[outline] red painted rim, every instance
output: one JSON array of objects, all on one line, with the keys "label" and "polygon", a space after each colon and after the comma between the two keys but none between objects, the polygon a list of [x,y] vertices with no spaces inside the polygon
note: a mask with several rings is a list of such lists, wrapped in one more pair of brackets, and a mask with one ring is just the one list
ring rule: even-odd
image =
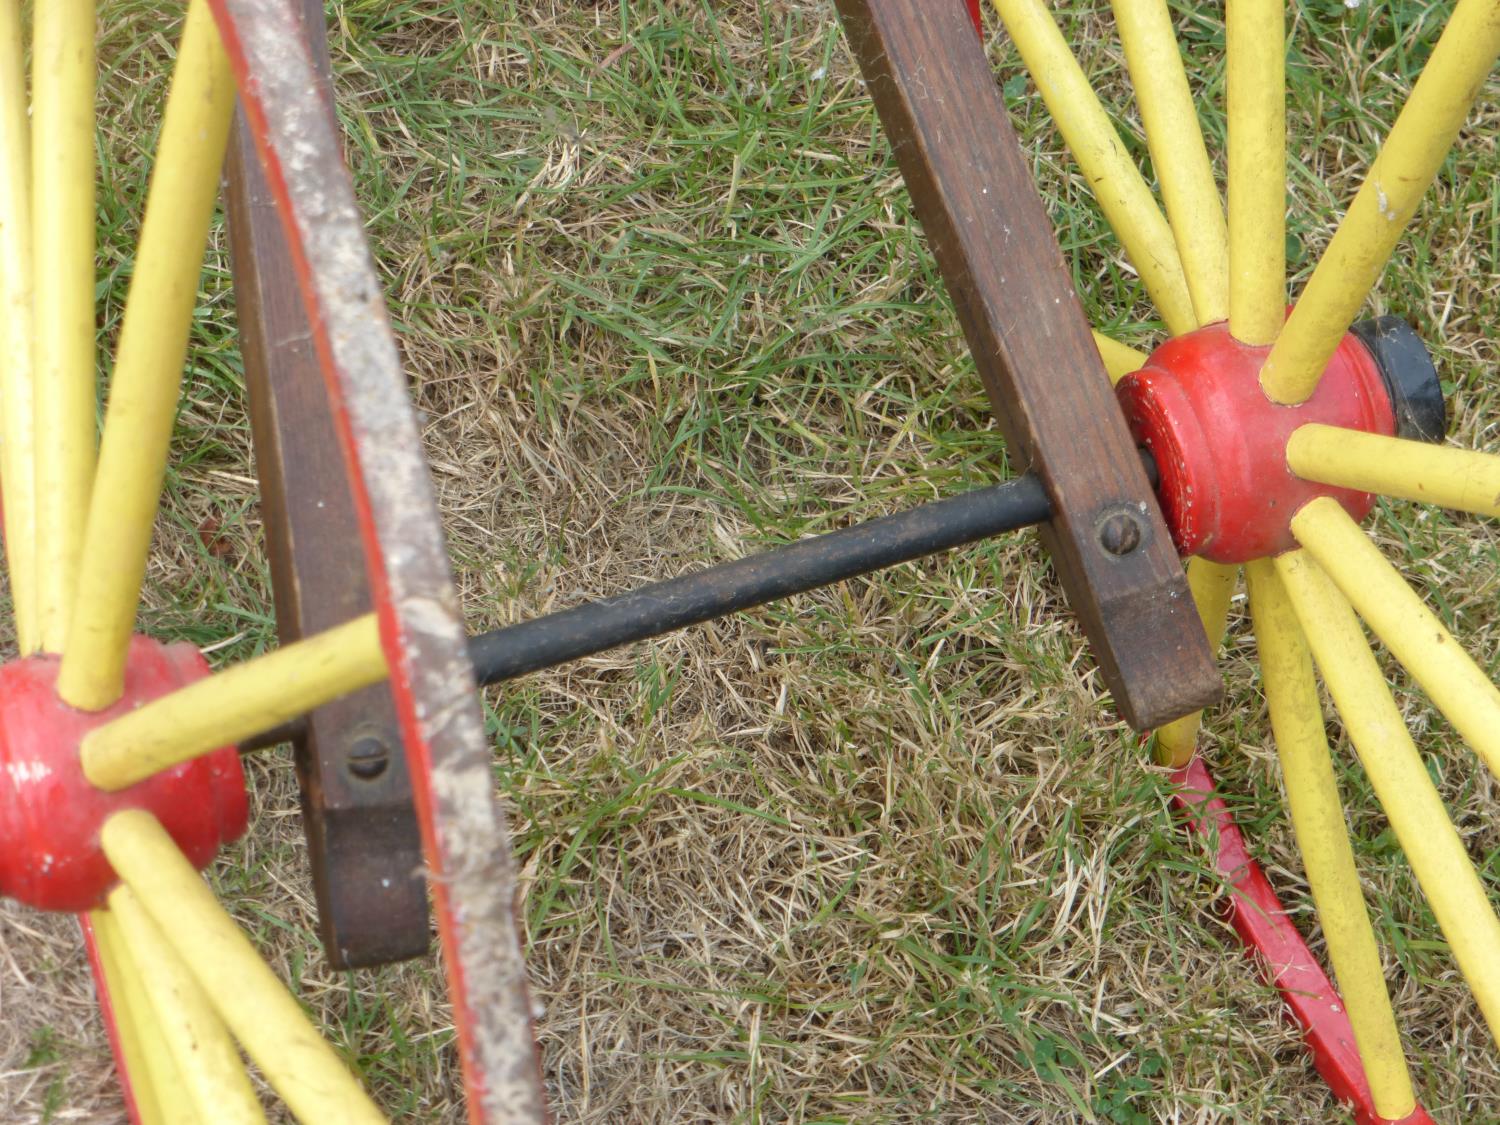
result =
[{"label": "red painted rim", "polygon": [[514,872],[505,820],[494,795],[492,764],[428,470],[378,277],[341,152],[337,123],[318,93],[318,79],[301,34],[301,16],[295,0],[210,0],[240,91],[241,107],[285,231],[350,481],[417,808],[455,1024],[470,1122],[542,1121],[546,1114],[514,904]]},{"label": "red painted rim", "polygon": [[143,1119],[126,1064],[119,1021],[104,969],[96,933],[88,914],[78,914],[77,918],[84,941],[89,962],[95,982],[97,999],[116,1066],[117,1077],[122,1090],[129,1119],[135,1125],[140,1125]]},{"label": "red painted rim", "polygon": [[[1229,921],[1269,982],[1279,990],[1290,1018],[1302,1029],[1315,1066],[1340,1102],[1350,1107],[1359,1125],[1386,1125],[1390,1120],[1377,1115],[1342,998],[1294,925],[1247,846],[1200,755],[1172,774],[1174,804],[1182,812],[1188,831],[1202,842],[1215,869],[1231,886]],[[1414,1125],[1432,1121],[1419,1103],[1413,1113],[1400,1121]]]}]

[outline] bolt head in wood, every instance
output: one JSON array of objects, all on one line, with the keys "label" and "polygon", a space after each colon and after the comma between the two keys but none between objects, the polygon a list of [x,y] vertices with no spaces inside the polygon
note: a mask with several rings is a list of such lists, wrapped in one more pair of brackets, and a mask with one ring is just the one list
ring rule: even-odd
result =
[{"label": "bolt head in wood", "polygon": [[1147,529],[1143,520],[1133,511],[1122,509],[1106,514],[1099,524],[1098,537],[1101,548],[1108,554],[1115,557],[1123,557],[1135,551],[1145,539]]},{"label": "bolt head in wood", "polygon": [[346,753],[346,765],[351,775],[361,780],[372,781],[381,777],[387,770],[390,760],[390,749],[382,739],[369,735],[361,735],[353,741]]}]

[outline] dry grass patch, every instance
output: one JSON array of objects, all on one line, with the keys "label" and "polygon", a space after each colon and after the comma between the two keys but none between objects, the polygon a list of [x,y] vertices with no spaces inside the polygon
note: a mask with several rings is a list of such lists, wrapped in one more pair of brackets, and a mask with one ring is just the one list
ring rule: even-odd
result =
[{"label": "dry grass patch", "polygon": [[[1168,816],[1164,780],[1111,715],[1044,557],[1027,536],[908,566],[518,682],[486,696],[499,788],[511,806],[544,1065],[558,1119],[588,1122],[1325,1120],[1338,1112],[1216,911],[1224,890]],[[475,629],[523,618],[999,478],[1005,456],[893,164],[826,2],[484,3],[336,5],[332,29],[347,142],[412,376],[462,598]],[[410,1121],[458,1121],[447,1008],[433,960],[358,975],[331,973],[319,957],[289,761],[273,754],[253,763],[254,829],[214,870],[222,895],[393,1113]],[[222,239],[216,239],[145,625],[241,658],[273,638]],[[1305,277],[1417,67],[1437,7],[1298,7],[1292,63],[1294,266]],[[1374,301],[1442,341],[1459,442],[1493,449],[1496,298],[1496,115],[1490,97]],[[1495,1052],[1351,756],[1340,748],[1352,824],[1424,1098],[1439,1117],[1473,1121],[1500,1098]],[[120,1119],[72,925],[5,908],[0,925],[0,1107],[15,1121]],[[106,22],[105,338],[115,331],[173,23],[144,4],[117,5]],[[1139,343],[1160,331],[1001,35],[989,44],[1091,316]],[[1273,879],[1292,903],[1307,901],[1284,813],[1241,600],[1224,660],[1233,698],[1205,729],[1207,750]],[[1390,504],[1376,532],[1494,671],[1496,532],[1480,521]],[[1486,877],[1495,878],[1495,790],[1417,696],[1401,696]],[[1222,22],[1198,10],[1179,13],[1214,148],[1222,152]],[[1127,106],[1123,65],[1101,5],[1078,5],[1062,17],[1115,106]],[[1129,144],[1145,157],[1133,115],[1120,112]]]}]

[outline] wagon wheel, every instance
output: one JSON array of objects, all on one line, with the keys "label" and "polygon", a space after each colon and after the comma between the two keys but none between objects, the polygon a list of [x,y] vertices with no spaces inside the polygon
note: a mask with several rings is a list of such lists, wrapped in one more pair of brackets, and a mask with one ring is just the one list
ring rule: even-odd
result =
[{"label": "wagon wheel", "polygon": [[[1121,398],[1137,432],[1165,469],[1162,499],[1185,555],[1206,629],[1221,635],[1237,564],[1246,566],[1255,633],[1291,817],[1350,1022],[1335,999],[1308,1003],[1296,980],[1305,971],[1263,919],[1276,905],[1253,880],[1236,880],[1247,903],[1235,906],[1237,928],[1267,959],[1329,1082],[1362,1120],[1426,1119],[1413,1093],[1341,809],[1313,675],[1314,660],[1367,775],[1493,1033],[1500,1028],[1494,977],[1500,932],[1482,879],[1446,814],[1357,624],[1356,610],[1492,771],[1500,694],[1351,519],[1369,509],[1369,496],[1292,496],[1282,542],[1229,546],[1240,512],[1196,539],[1206,477],[1191,468],[1209,431],[1190,436],[1165,400],[1204,371],[1187,358],[1175,389],[1161,371],[1188,354],[1173,342],[1144,363],[1121,360]],[[1228,212],[1227,229],[1165,7],[1118,2],[1114,8],[1167,211],[1163,222],[1045,10],[1025,0],[996,0],[1000,15],[1173,336],[1203,340],[1220,326],[1252,356],[1239,379],[1260,384],[1238,421],[1250,431],[1283,406],[1307,411],[1336,368],[1350,323],[1378,278],[1485,82],[1500,42],[1500,10],[1493,4],[1460,4],[1352,204],[1285,323],[1285,209],[1284,16],[1278,5],[1230,5],[1227,26]],[[1264,505],[1282,461],[1295,478],[1495,514],[1494,497],[1460,492],[1484,458],[1401,439],[1440,440],[1446,420],[1433,384],[1426,405],[1382,435],[1298,421],[1247,490],[1218,476],[1217,505]],[[1176,767],[1188,803],[1208,790],[1195,761],[1197,715],[1164,728],[1156,737],[1157,760]],[[1390,319],[1355,333],[1378,349],[1403,327]],[[1223,400],[1197,416],[1204,425],[1231,422],[1236,409]],[[1230,437],[1208,457],[1223,470],[1244,450]],[[1233,878],[1240,854],[1219,865]],[[1430,472],[1444,477],[1444,487],[1424,483]],[[1340,1060],[1352,1037],[1357,1052]]]},{"label": "wagon wheel", "polygon": [[[5,336],[5,535],[20,657],[4,666],[3,752],[12,789],[0,803],[7,841],[3,892],[35,907],[79,912],[132,1114],[138,1121],[264,1121],[241,1051],[300,1121],[382,1121],[383,1116],[195,872],[244,830],[248,808],[235,743],[367,686],[386,682],[411,770],[439,933],[448,952],[459,1051],[474,1119],[524,1120],[542,1115],[524,979],[511,910],[508,842],[491,791],[490,763],[416,430],[335,130],[294,5],[192,2],[184,24],[114,363],[102,440],[95,449],[93,268],[94,5],[72,1],[38,6],[32,26],[32,121],[28,122],[20,4],[3,4]],[[343,468],[301,483],[353,508],[367,581],[374,609],[213,677],[196,648],[133,635],[204,255],[238,88],[249,143],[291,262],[283,285],[300,293],[305,329],[322,372]]]},{"label": "wagon wheel", "polygon": [[[367,621],[356,622],[336,638],[326,638],[327,643],[320,647],[317,640],[302,646],[295,652],[288,650],[278,656],[279,663],[272,664],[271,661],[259,666],[258,671],[237,677],[239,684],[254,684],[262,678],[278,674],[271,669],[284,667],[295,660],[321,660],[330,659],[346,668],[345,678],[323,685],[319,690],[297,699],[283,700],[283,710],[279,713],[271,701],[265,701],[263,707],[259,699],[253,709],[254,718],[246,718],[243,733],[250,733],[252,727],[259,728],[276,721],[278,718],[310,707],[330,693],[383,675],[387,659],[385,652],[390,653],[389,660],[399,668],[403,657],[409,659],[410,655],[400,645],[399,640],[408,637],[414,623],[403,619],[399,604],[395,608],[383,606],[387,636],[393,636],[383,653],[371,638],[372,625]],[[1268,676],[1273,694],[1273,713],[1278,721],[1278,733],[1281,733],[1281,723],[1300,722],[1304,735],[1312,725],[1308,721],[1308,709],[1305,690],[1295,686],[1306,682],[1306,658],[1295,659],[1295,649],[1288,638],[1296,638],[1296,628],[1284,600],[1278,597],[1277,590],[1266,567],[1252,568],[1252,591],[1255,598],[1257,623],[1264,639],[1276,636],[1281,638],[1279,648],[1267,653]],[[112,902],[121,925],[134,930],[138,939],[141,934],[150,934],[153,940],[160,936],[150,929],[151,921],[142,922],[142,916],[137,913],[135,922],[128,921],[134,909],[130,888],[133,883],[145,885],[153,879],[162,879],[161,871],[170,871],[181,866],[180,861],[171,861],[172,844],[158,833],[154,832],[140,814],[119,814],[116,819],[110,821],[104,833],[105,852],[124,878],[127,890],[115,890],[111,895],[119,897]],[[1333,477],[1333,482],[1346,488],[1377,488],[1376,479],[1368,474],[1377,470],[1368,463],[1384,460],[1392,449],[1399,449],[1404,458],[1432,457],[1433,455],[1413,451],[1409,446],[1390,446],[1390,438],[1383,443],[1374,439],[1356,438],[1353,440],[1338,433],[1330,434],[1321,429],[1301,431],[1292,442],[1290,454],[1293,466],[1299,474],[1312,478]],[[1337,510],[1331,510],[1328,503],[1317,501],[1309,505],[1298,516],[1293,526],[1299,542],[1331,572],[1334,581],[1339,582],[1344,551],[1354,558],[1362,557],[1361,553],[1355,551],[1356,541],[1345,534],[1342,540],[1334,538],[1346,530]],[[148,724],[146,716],[149,716],[149,725],[160,723],[166,704],[157,705],[157,709],[137,713],[140,716],[134,722],[115,722],[98,728],[97,732],[91,732],[86,739],[91,745],[85,748],[87,768],[92,780],[107,785],[116,783],[116,780],[134,779],[129,770],[112,776],[109,772],[114,766],[110,765],[117,754],[120,758],[131,756],[116,748],[122,746],[131,746],[131,731]],[[59,680],[60,692],[79,708],[97,708],[113,701],[106,698],[112,689],[105,687],[102,690],[90,681],[109,678],[97,674],[98,662],[78,656],[69,662],[74,651],[71,632],[67,632],[54,647],[61,647],[64,653]],[[1321,607],[1325,614],[1329,605],[1337,606],[1337,599],[1319,585],[1319,571],[1299,554],[1276,563],[1281,572],[1281,579],[1289,587],[1291,602],[1297,607],[1298,613],[1312,613],[1314,607]],[[1493,28],[1493,19],[1485,24],[1486,11],[1480,4],[1460,5],[1459,17],[1466,15],[1469,21],[1478,25],[1474,30],[1477,32],[1472,37],[1460,33],[1457,39],[1445,39],[1445,42],[1460,42],[1460,48],[1476,52],[1480,61],[1469,60],[1467,72],[1461,64],[1454,69],[1461,76],[1468,72],[1475,85],[1481,82],[1493,57],[1493,34],[1486,38],[1486,31]],[[144,902],[146,914],[154,915],[158,928],[163,927],[165,918],[174,918],[173,914],[156,914],[157,906],[164,911],[171,908],[160,903],[171,903],[176,895],[181,895],[183,900],[198,903],[183,908],[185,921],[197,924],[207,925],[206,919],[213,917],[212,913],[189,889],[193,884],[191,878],[175,879],[172,884],[173,894],[148,894]],[[1329,664],[1330,688],[1338,700],[1342,691],[1352,690],[1339,677],[1338,673],[1348,667],[1361,667],[1361,661],[1345,655],[1330,662],[1328,651],[1319,646],[1325,643],[1324,636],[1314,636],[1312,639],[1314,652],[1322,662]],[[245,1017],[242,1011],[238,1013],[239,1022],[236,1022],[236,1012],[232,1004],[225,1005],[230,1009],[219,1013],[228,1023],[247,1048],[254,1052],[257,1039],[264,1045],[265,1036],[257,1036],[255,1027]],[[213,703],[210,719],[216,726],[207,739],[199,739],[199,749],[206,748],[207,743],[220,743],[240,732],[229,724],[224,712],[219,711],[219,701],[223,696],[209,696]],[[1381,628],[1376,619],[1384,620],[1378,616],[1383,604],[1403,605],[1411,613],[1409,602],[1397,597],[1398,592],[1387,584],[1380,601],[1371,602],[1367,600],[1359,603],[1362,612],[1372,619],[1372,623],[1377,630]],[[1378,213],[1390,224],[1390,213],[1398,213],[1405,208],[1408,214],[1411,207],[1415,207],[1414,198],[1400,197],[1398,202],[1393,202],[1390,192],[1372,193],[1373,205]],[[105,956],[103,957],[105,973],[116,971],[121,967],[117,959],[120,956],[119,949],[130,947],[130,941],[118,946],[113,937],[105,937]],[[890,12],[853,12],[851,17],[859,28],[859,22],[863,17],[865,33],[878,35],[890,28],[880,29],[880,17],[883,14],[888,17]],[[42,648],[52,645],[45,632],[46,629],[46,613],[39,613],[39,621],[27,626],[23,616],[23,637],[38,636]],[[144,1012],[146,1008],[141,1007],[141,996],[132,999],[128,988],[112,990],[112,997],[131,1011]],[[177,989],[176,996],[184,995],[182,990],[190,991],[194,987],[189,983],[173,983],[168,979],[166,969],[158,973],[152,984],[156,987]],[[1135,400],[1127,399],[1127,404],[1134,404],[1140,413],[1149,410],[1149,396],[1156,389],[1148,385],[1130,392],[1137,396]],[[1432,495],[1461,508],[1469,503],[1464,492],[1460,488],[1448,493],[1434,491]],[[1171,754],[1174,746],[1181,746],[1187,741],[1180,728],[1160,738],[1165,753]],[[1433,481],[1440,481],[1454,475],[1447,462],[1452,458],[1437,456],[1434,462]],[[1454,906],[1457,921],[1462,926],[1470,917],[1487,917],[1487,907],[1476,916],[1464,912],[1476,905],[1476,903],[1459,901]],[[1382,1089],[1389,1100],[1382,1106],[1383,1116],[1391,1116],[1391,1107],[1401,1100],[1399,1088],[1393,1096],[1388,1087],[1377,1084],[1376,1097],[1382,1096]],[[296,1074],[289,1072],[308,1065],[300,1061],[295,1067],[275,1066],[263,1061],[263,1065],[274,1078],[278,1069],[296,1087]],[[1317,318],[1317,322],[1323,325],[1323,335],[1328,336],[1331,333],[1331,345],[1339,345],[1344,334],[1344,324],[1338,324],[1335,329],[1328,329],[1324,317]],[[1278,704],[1276,694],[1279,689],[1288,693],[1302,691],[1300,710],[1283,702]],[[66,573],[66,568],[42,568],[38,574],[31,576],[45,581],[38,582],[39,586],[45,586],[48,581],[56,581],[55,573]],[[1233,286],[1230,287],[1230,326],[1242,340],[1249,330],[1241,331],[1236,323]],[[1405,792],[1420,791],[1425,777],[1408,776],[1401,784]],[[1327,633],[1330,637],[1342,637],[1347,643],[1352,635],[1345,621],[1337,628],[1330,626]],[[1314,380],[1323,370],[1327,358],[1327,353],[1318,357],[1310,363],[1311,380]],[[72,417],[77,422],[77,409],[70,414],[67,404],[57,404],[53,419]],[[183,933],[176,933],[169,927],[165,933],[169,941],[177,942],[179,946],[191,945],[192,941],[183,939]],[[1423,479],[1423,489],[1436,489],[1442,486],[1427,483],[1427,478],[1417,478],[1408,473],[1399,474],[1399,481]],[[1473,948],[1471,936],[1467,942],[1454,941],[1462,965],[1466,949]],[[1172,356],[1170,352],[1161,356],[1157,365],[1170,374],[1172,370]],[[1163,444],[1171,435],[1146,431],[1148,445],[1154,441]],[[151,768],[159,768],[166,761],[166,756],[182,751],[181,747],[163,751],[164,756],[151,762]],[[1297,323],[1296,313],[1282,339],[1296,340]],[[119,396],[123,387],[129,386],[128,380],[122,374],[117,374],[114,395]],[[1360,744],[1361,733],[1368,735],[1369,732],[1356,732],[1355,743],[1368,758],[1373,754],[1369,746]],[[1476,983],[1476,992],[1482,1005],[1487,1006],[1487,990],[1482,983]],[[1446,922],[1456,919],[1440,904],[1436,907],[1440,921]],[[47,198],[47,204],[66,208],[67,198],[62,193],[55,199]],[[66,602],[67,599],[37,598],[38,606],[55,605]],[[1493,959],[1484,959],[1485,946],[1480,945],[1479,974],[1482,976],[1484,965],[1493,963]],[[38,472],[45,481],[52,468],[44,463],[45,458],[38,462]],[[204,222],[206,224],[206,211],[212,200],[211,191],[206,197],[210,203],[201,202],[204,196],[199,192],[200,210],[204,212]],[[105,523],[114,512],[112,506],[96,501],[95,507],[106,510]],[[1381,478],[1378,487],[1383,491],[1397,488],[1396,484],[1388,483],[1389,478]],[[153,1063],[148,1055],[143,1069],[137,1069],[138,1074],[151,1074]],[[219,681],[220,687],[216,689],[203,689],[204,692],[232,690],[226,686],[233,682],[227,679]],[[128,536],[131,525],[138,528],[148,521],[123,520]],[[1360,447],[1375,446],[1374,456],[1359,457]],[[38,274],[38,306],[47,278]],[[45,531],[48,515],[40,512],[37,517],[38,527]],[[267,135],[274,135],[275,123],[261,122]],[[1472,474],[1490,471],[1486,466],[1471,469],[1465,463],[1465,471]],[[88,576],[87,560],[96,556],[92,552],[84,551],[84,574]],[[1299,799],[1294,791],[1294,813],[1300,824],[1302,813],[1296,808]],[[300,90],[305,93],[312,86],[302,74]],[[1476,720],[1472,730],[1484,731],[1482,714]],[[1263,300],[1259,308],[1268,323],[1272,318],[1267,314],[1267,304]],[[190,949],[180,949],[191,969],[192,958]],[[1273,318],[1280,324],[1279,291]],[[1168,478],[1168,487],[1176,485],[1186,491],[1185,483]],[[123,650],[124,636],[117,637],[114,644],[117,651]],[[1172,530],[1180,536],[1183,534],[1179,512],[1179,518]],[[1146,381],[1143,377],[1127,383],[1127,390]],[[185,695],[176,701],[178,705],[189,704],[193,697]],[[272,163],[275,157],[275,139],[265,140],[272,152]],[[184,46],[184,63],[196,57]],[[102,476],[101,481],[108,483],[110,487],[114,487],[114,476]],[[274,685],[272,694],[280,694],[285,688],[280,683]],[[199,12],[199,27],[207,27],[207,18]],[[333,318],[336,311],[323,306],[322,313]],[[1194,319],[1211,320],[1217,318],[1199,315],[1195,306]],[[27,519],[24,512],[14,516],[9,510],[7,516],[13,519]],[[109,430],[106,431],[106,458],[112,437]],[[1018,10],[1010,12],[1010,18],[1024,17],[1025,13]],[[88,616],[75,610],[75,620],[88,620]],[[248,16],[238,26],[242,28],[255,22]],[[149,854],[152,862],[141,864],[139,856]],[[1280,392],[1289,399],[1297,393],[1295,389]],[[1349,596],[1357,600],[1361,589],[1349,590]],[[419,731],[413,741],[420,747],[424,742]],[[144,264],[137,269],[141,277],[149,273]],[[22,443],[8,441],[7,446],[14,451]],[[133,595],[129,599],[127,613],[133,613]],[[304,229],[303,235],[310,243],[314,235]],[[1391,757],[1397,768],[1406,759]],[[434,821],[432,810],[427,810],[429,827]],[[1430,822],[1421,826],[1424,833],[1431,833]],[[451,649],[454,638],[450,628],[447,638]],[[47,208],[40,204],[44,196],[38,195],[39,213]],[[130,370],[124,360],[120,363],[121,372]],[[295,190],[292,191],[292,210],[296,211]],[[1454,882],[1463,887],[1463,877],[1454,877]],[[1416,181],[1430,179],[1430,172],[1425,177],[1410,177]],[[233,809],[227,818],[230,823],[228,827],[232,831]],[[99,598],[107,607],[111,599],[107,596]],[[1367,563],[1363,573],[1368,576],[1373,572]],[[11,542],[25,541],[24,538],[9,536]],[[83,642],[77,651],[87,651],[86,646],[90,642]],[[1363,293],[1363,287],[1353,287],[1360,290],[1354,297],[1361,298]],[[1386,638],[1400,656],[1395,641]],[[1340,973],[1347,971],[1348,962],[1340,966]],[[38,110],[44,105],[42,97],[38,96]],[[275,1057],[274,1043],[267,1058]],[[457,991],[461,999],[465,995],[461,985]],[[26,579],[19,579],[20,589],[24,589]],[[201,1016],[211,1024],[213,1018],[211,1015]],[[1424,663],[1421,658],[1413,659],[1414,665]],[[66,562],[66,549],[58,557]],[[137,742],[131,753],[139,752],[140,746]],[[1422,874],[1422,861],[1418,858],[1419,875]],[[112,922],[105,923],[107,933],[112,928]],[[1294,384],[1298,368],[1292,367]],[[114,546],[116,540],[106,539],[104,542]],[[79,609],[87,608],[87,603],[80,601]],[[290,176],[285,166],[281,168],[282,174]],[[51,495],[47,489],[42,489],[40,495]],[[185,1004],[181,1013],[185,1016],[189,1009]],[[1488,488],[1488,495],[1493,496],[1496,489]],[[1382,787],[1380,779],[1376,780],[1377,791]],[[1160,444],[1156,447],[1159,455],[1162,452],[1163,446]],[[1326,451],[1330,444],[1334,448],[1331,455]],[[122,471],[122,479],[128,477],[128,470]],[[107,642],[101,647],[107,651],[111,647]],[[1279,681],[1276,676],[1285,675],[1287,680]],[[449,674],[452,674],[451,662],[446,666]],[[1316,887],[1320,876],[1312,876]],[[1440,832],[1427,838],[1438,838],[1442,836]],[[1282,689],[1274,687],[1279,682],[1285,685]],[[1466,666],[1457,666],[1467,675]],[[128,636],[128,620],[123,633]],[[917,42],[922,37],[915,35],[911,38]],[[222,1115],[223,1110],[221,1105],[215,1107]],[[1456,120],[1449,133],[1457,129]],[[1389,738],[1389,724],[1384,725]],[[1361,1045],[1368,1047],[1361,1035]],[[135,442],[130,443],[132,448],[139,448]],[[1353,444],[1352,452],[1344,447]],[[1321,545],[1326,553],[1318,554]],[[459,964],[463,963],[463,957],[456,958]],[[1353,313],[1343,318],[1346,323]],[[143,249],[142,262],[147,260]],[[38,346],[41,349],[41,337],[38,337]],[[70,671],[71,668],[80,668],[82,671]],[[233,4],[225,5],[226,8],[233,9]],[[872,9],[878,9],[879,5],[870,5]],[[1377,343],[1375,350],[1385,345]],[[1129,548],[1119,553],[1129,554]],[[1441,152],[1435,154],[1437,159],[1441,158]],[[261,111],[270,117],[263,106]],[[1338,952],[1335,950],[1335,960],[1338,961]],[[352,412],[357,415],[359,412],[357,407]],[[316,277],[311,285],[316,288]],[[171,963],[164,957],[163,964]],[[1232,186],[1239,181],[1231,179]],[[118,603],[112,607],[118,612]],[[1455,722],[1461,722],[1462,720],[1455,716]],[[1394,821],[1399,814],[1392,813]],[[1277,353],[1272,351],[1273,362]],[[1407,420],[1420,416],[1410,415]],[[1436,693],[1440,689],[1428,688]],[[329,350],[337,350],[329,344]],[[195,690],[195,696],[203,693]],[[1482,906],[1482,890],[1479,894]],[[1481,934],[1480,941],[1487,940]],[[15,504],[8,506],[14,511]],[[215,1001],[218,1002],[219,996],[215,994]],[[1267,38],[1260,37],[1263,44]],[[1481,466],[1482,463],[1474,462],[1474,465]],[[1368,558],[1368,553],[1364,552],[1363,557]],[[196,711],[196,707],[189,708],[190,711]],[[1164,166],[1163,175],[1168,175]],[[74,631],[81,627],[75,624]],[[143,768],[142,773],[151,772]],[[1398,832],[1402,830],[1398,821]],[[69,177],[62,177],[64,183]],[[1394,417],[1388,420],[1394,424]],[[87,590],[87,583],[81,588]],[[123,979],[129,980],[129,973]],[[149,979],[143,974],[142,980]],[[191,671],[182,674],[192,675]],[[172,333],[162,334],[169,337]],[[19,67],[16,67],[16,73],[19,73]],[[1426,628],[1426,619],[1422,619]],[[191,875],[190,871],[185,873],[187,876]],[[1329,544],[1336,544],[1332,549]],[[272,995],[268,990],[265,995]],[[52,432],[50,429],[41,432]],[[1368,665],[1368,661],[1363,662],[1364,665]],[[1407,207],[1407,203],[1410,202],[1410,207]]]},{"label": "wagon wheel", "polygon": [[[1500,46],[1500,4],[1460,2],[1318,265],[1286,315],[1285,17],[1281,5],[1233,3],[1227,13],[1228,214],[1225,218],[1166,5],[1115,0],[1113,8],[1167,214],[1156,205],[1045,7],[1033,0],[994,0],[1000,17],[1172,339],[1147,359],[1099,342],[1133,429],[1162,471],[1160,494],[1209,636],[1222,636],[1238,567],[1245,567],[1256,641],[1291,819],[1342,999],[1327,986],[1246,853],[1228,822],[1196,753],[1200,715],[1189,715],[1155,733],[1156,760],[1174,768],[1181,799],[1235,890],[1229,910],[1243,939],[1262,954],[1330,1085],[1361,1121],[1428,1120],[1415,1097],[1345,822],[1314,675],[1315,664],[1356,754],[1492,1033],[1500,1035],[1500,929],[1477,858],[1451,823],[1358,622],[1361,617],[1493,774],[1500,765],[1500,693],[1358,526],[1375,493],[1496,515],[1494,459],[1438,446],[1447,422],[1435,376],[1397,318],[1350,328],[1485,83]],[[1355,338],[1384,359],[1397,418],[1377,424],[1312,418]],[[1265,438],[1268,457],[1240,459]],[[1277,540],[1251,541],[1274,526]]]}]

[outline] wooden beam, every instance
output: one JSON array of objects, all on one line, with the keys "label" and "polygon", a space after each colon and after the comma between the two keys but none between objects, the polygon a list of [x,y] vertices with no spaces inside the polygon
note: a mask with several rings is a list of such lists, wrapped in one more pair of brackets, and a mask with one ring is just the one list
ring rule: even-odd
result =
[{"label": "wooden beam", "polygon": [[[368,613],[373,606],[350,487],[302,298],[276,206],[243,120],[237,120],[230,144],[226,192],[238,313],[279,636],[284,645]],[[429,948],[429,918],[419,830],[397,718],[388,687],[382,683],[314,710],[294,748],[322,941],[334,968],[363,967],[418,956]],[[319,0],[303,0],[307,39],[332,113],[326,33]]]},{"label": "wooden beam", "polygon": [[1017,468],[1035,468],[1047,488],[1055,513],[1041,533],[1121,715],[1136,729],[1149,729],[1215,702],[1223,687],[1171,540],[1121,413],[987,60],[963,6],[900,0],[837,0],[837,5]]},{"label": "wooden beam", "polygon": [[531,1026],[533,1014],[516,915],[516,874],[504,813],[495,795],[494,767],[415,413],[349,173],[340,159],[341,142],[332,115],[309,110],[320,81],[304,42],[297,0],[212,0],[236,74],[246,121],[292,251],[292,260],[355,500],[354,506],[419,820],[433,909],[442,941],[459,1060],[472,1124],[545,1122],[544,1088]]}]

